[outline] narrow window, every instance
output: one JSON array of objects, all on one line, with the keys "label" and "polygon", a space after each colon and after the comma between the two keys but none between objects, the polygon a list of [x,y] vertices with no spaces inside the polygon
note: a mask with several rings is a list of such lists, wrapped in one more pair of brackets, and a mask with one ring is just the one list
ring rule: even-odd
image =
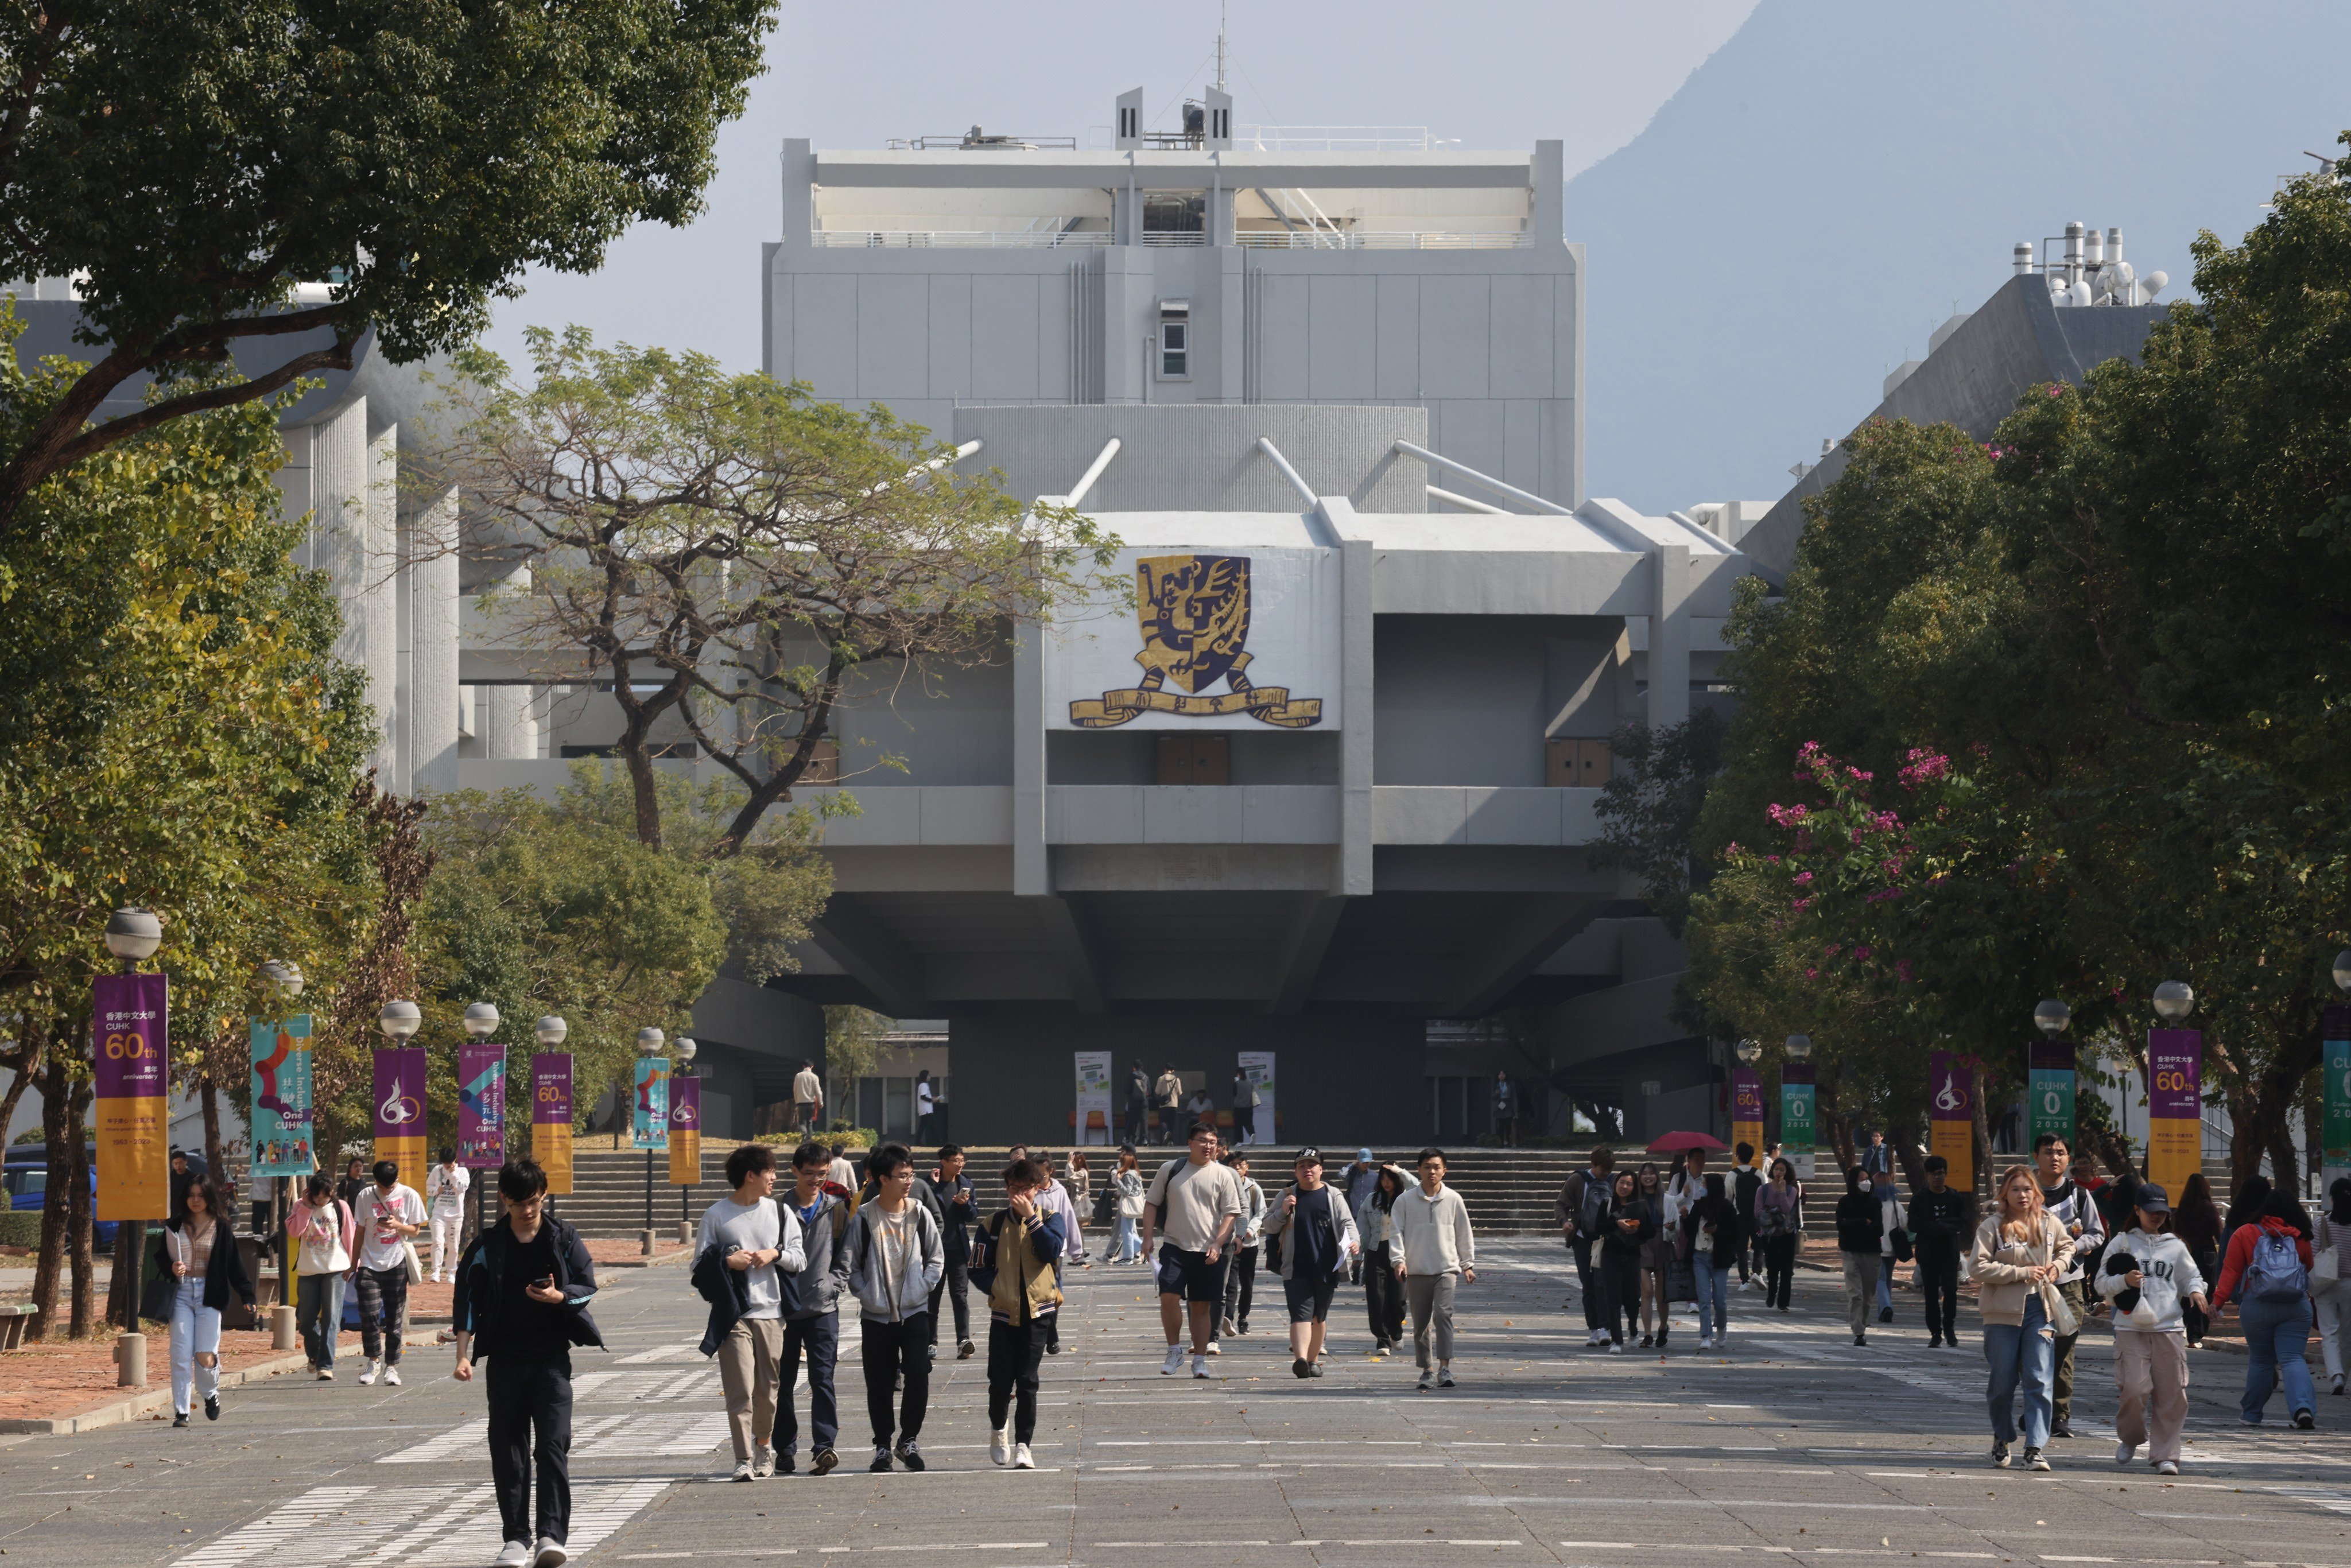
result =
[{"label": "narrow window", "polygon": [[1163,321],[1161,325],[1161,378],[1165,379],[1183,379],[1188,377],[1188,323],[1185,321]]}]

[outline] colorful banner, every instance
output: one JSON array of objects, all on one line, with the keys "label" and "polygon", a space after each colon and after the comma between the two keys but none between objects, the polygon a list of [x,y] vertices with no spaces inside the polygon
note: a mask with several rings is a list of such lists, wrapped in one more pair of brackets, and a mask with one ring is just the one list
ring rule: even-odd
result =
[{"label": "colorful banner", "polygon": [[632,1147],[642,1150],[659,1150],[667,1148],[668,1119],[668,1095],[671,1064],[667,1057],[642,1057],[635,1060],[633,1076]]},{"label": "colorful banner", "polygon": [[313,1144],[312,1018],[298,1014],[279,1021],[252,1019],[250,1030],[253,1173],[266,1176],[306,1176],[318,1168]]},{"label": "colorful banner", "polygon": [[2336,1177],[2351,1175],[2351,1008],[2337,1004],[2325,1009],[2322,1028],[2323,1055],[2323,1166],[2322,1190],[2330,1190]]},{"label": "colorful banner", "polygon": [[1074,1053],[1075,1095],[1074,1103],[1073,1141],[1081,1145],[1109,1145],[1113,1140],[1111,1097],[1112,1052],[1106,1051],[1079,1051]]},{"label": "colorful banner", "polygon": [[400,1167],[400,1181],[421,1189],[426,1170],[426,1051],[421,1046],[380,1049],[373,1052],[374,1160],[391,1160]]},{"label": "colorful banner", "polygon": [[96,1218],[102,1221],[163,1219],[169,1218],[168,985],[162,974],[99,976],[93,979],[93,1038],[96,1148]]},{"label": "colorful banner", "polygon": [[1758,1161],[1765,1143],[1763,1084],[1760,1072],[1753,1068],[1735,1067],[1730,1070],[1731,1097],[1731,1142],[1734,1152],[1741,1143],[1750,1145],[1757,1151]]},{"label": "colorful banner", "polygon": [[2200,1031],[2189,1030],[2154,1030],[2148,1035],[2148,1105],[2150,1132],[2147,1162],[2147,1178],[2164,1186],[2176,1202],[2189,1177],[2201,1170]]},{"label": "colorful banner", "polygon": [[2070,1151],[2074,1148],[2077,1067],[2076,1048],[2071,1041],[2043,1039],[2029,1044],[2028,1147],[2037,1148],[2041,1135],[2047,1133],[2064,1140]]},{"label": "colorful banner", "polygon": [[569,1052],[538,1053],[532,1057],[531,1156],[546,1172],[550,1196],[569,1196],[573,1190],[573,1061]]},{"label": "colorful banner", "polygon": [[460,1045],[458,1055],[458,1163],[464,1167],[493,1170],[504,1165],[506,1134],[507,1049],[499,1043],[469,1040]]},{"label": "colorful banner", "polygon": [[1947,1185],[1964,1192],[1973,1190],[1973,1073],[1957,1054],[1944,1051],[1929,1052],[1929,1079],[1930,1154],[1942,1156],[1948,1163]]},{"label": "colorful banner", "polygon": [[1814,1177],[1814,1160],[1816,1091],[1813,1068],[1811,1063],[1786,1062],[1782,1069],[1782,1094],[1781,1137],[1783,1156],[1789,1160],[1801,1181]]},{"label": "colorful banner", "polygon": [[668,1084],[669,1183],[684,1186],[697,1186],[702,1179],[700,1079],[682,1075],[672,1078]]},{"label": "colorful banner", "polygon": [[1256,1087],[1259,1101],[1253,1118],[1253,1134],[1247,1142],[1257,1145],[1270,1145],[1275,1139],[1277,1125],[1276,1053],[1271,1051],[1239,1051],[1238,1057],[1237,1067]]}]

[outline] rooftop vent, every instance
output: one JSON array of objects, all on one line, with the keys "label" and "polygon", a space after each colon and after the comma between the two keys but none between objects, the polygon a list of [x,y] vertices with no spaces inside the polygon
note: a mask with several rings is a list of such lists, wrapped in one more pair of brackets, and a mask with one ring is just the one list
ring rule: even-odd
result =
[{"label": "rooftop vent", "polygon": [[[2150,304],[2169,281],[2167,273],[2158,270],[2141,277],[2123,256],[2123,233],[2117,226],[2100,232],[2077,221],[2066,224],[2064,235],[2043,239],[2037,262],[2032,242],[2017,241],[2011,255],[2015,276],[2042,275],[2047,281],[2053,302],[2061,307]],[[2051,259],[2050,246],[2062,246],[2060,259]]]}]

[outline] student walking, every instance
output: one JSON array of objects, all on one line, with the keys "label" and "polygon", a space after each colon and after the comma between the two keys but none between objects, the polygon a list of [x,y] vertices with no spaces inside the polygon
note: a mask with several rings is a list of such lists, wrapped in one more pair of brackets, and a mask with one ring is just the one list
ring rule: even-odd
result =
[{"label": "student walking", "polygon": [[1753,1144],[1742,1141],[1736,1147],[1729,1194],[1739,1216],[1740,1241],[1737,1261],[1740,1286],[1761,1289],[1763,1270],[1755,1231],[1755,1203],[1765,1181],[1765,1174],[1756,1162],[1756,1152]]},{"label": "student walking", "polygon": [[1615,1173],[1613,1192],[1596,1259],[1607,1347],[1612,1354],[1622,1354],[1626,1335],[1637,1327],[1642,1289],[1642,1260],[1646,1249],[1660,1225],[1655,1204],[1640,1196],[1637,1174],[1630,1170]]},{"label": "student walking", "polygon": [[423,1229],[428,1216],[420,1194],[398,1181],[399,1166],[392,1160],[381,1160],[372,1168],[373,1185],[362,1191],[352,1213],[361,1239],[353,1280],[358,1294],[363,1352],[369,1364],[358,1380],[363,1385],[372,1385],[380,1375],[386,1384],[398,1386],[413,1250],[409,1239]]},{"label": "student walking", "polygon": [[839,1343],[839,1301],[850,1289],[849,1198],[829,1179],[832,1153],[820,1143],[804,1142],[791,1155],[792,1189],[785,1201],[799,1234],[804,1263],[801,1271],[779,1276],[782,1332],[778,1370],[778,1395],[772,1447],[777,1475],[794,1473],[799,1429],[793,1395],[803,1354],[807,1360],[811,1448],[810,1474],[820,1478],[837,1466],[838,1410],[835,1381]]},{"label": "student walking", "polygon": [[2067,1231],[2074,1245],[2072,1259],[2056,1281],[2057,1291],[2064,1300],[2073,1328],[2055,1338],[2052,1437],[2069,1439],[2076,1345],[2081,1323],[2087,1320],[2090,1302],[2085,1276],[2087,1264],[2105,1241],[2106,1228],[2093,1191],[2070,1178],[2067,1144],[2064,1139],[2044,1132],[2035,1139],[2035,1155],[2043,1207]]},{"label": "student walking", "polygon": [[[1352,1214],[1359,1215],[1369,1206],[1383,1167],[1368,1145],[1357,1149],[1355,1159],[1342,1170],[1337,1183]],[[1362,1277],[1363,1260],[1358,1257],[1349,1270],[1348,1283],[1359,1282]]]},{"label": "student walking", "polygon": [[1849,1322],[1855,1345],[1865,1345],[1873,1287],[1877,1277],[1884,1236],[1884,1210],[1879,1198],[1869,1185],[1869,1172],[1858,1164],[1846,1172],[1847,1193],[1838,1200],[1835,1216]]},{"label": "student walking", "polygon": [[432,1257],[427,1274],[431,1281],[453,1280],[462,1236],[465,1198],[471,1185],[472,1172],[456,1163],[455,1148],[442,1147],[435,1164],[428,1169],[424,1197],[430,1222]]},{"label": "student walking", "polygon": [[820,1127],[823,1098],[821,1081],[815,1071],[811,1061],[803,1061],[793,1081],[794,1126],[812,1134]]},{"label": "student walking", "polygon": [[1980,1306],[1989,1372],[1988,1403],[1994,1441],[1991,1456],[1993,1466],[2006,1469],[2018,1432],[2016,1396],[2022,1390],[2023,1462],[2030,1470],[2050,1470],[2044,1449],[2053,1430],[2055,1332],[2070,1320],[2070,1309],[2054,1284],[2072,1262],[2074,1243],[2067,1227],[2047,1212],[2032,1168],[2018,1164],[2003,1172],[1997,1186],[1996,1211],[1979,1227],[1972,1244],[1970,1269],[1980,1287]]},{"label": "student walking", "polygon": [[1323,1181],[1323,1161],[1318,1148],[1301,1148],[1295,1162],[1293,1184],[1270,1207],[1262,1225],[1265,1237],[1280,1241],[1280,1270],[1289,1319],[1293,1375],[1302,1379],[1321,1375],[1329,1307],[1350,1259],[1361,1251],[1360,1235],[1344,1194]]},{"label": "student walking", "polygon": [[1172,1064],[1166,1064],[1154,1084],[1154,1101],[1159,1124],[1159,1143],[1173,1144],[1176,1140],[1176,1124],[1182,1109],[1183,1098],[1181,1079]]},{"label": "student walking", "polygon": [[1700,1350],[1723,1348],[1727,1341],[1730,1273],[1739,1262],[1743,1236],[1737,1207],[1729,1196],[1723,1176],[1716,1173],[1705,1176],[1705,1192],[1683,1214],[1683,1227],[1687,1237],[1696,1288]]},{"label": "student walking", "polygon": [[1455,1297],[1458,1284],[1476,1282],[1474,1238],[1466,1206],[1458,1192],[1443,1185],[1447,1164],[1443,1151],[1433,1146],[1421,1149],[1417,1160],[1418,1184],[1395,1202],[1395,1269],[1404,1284],[1412,1323],[1419,1390],[1456,1386],[1450,1365],[1455,1346]]},{"label": "student walking", "polygon": [[1640,1344],[1643,1349],[1662,1344],[1668,1330],[1669,1308],[1665,1300],[1667,1279],[1673,1259],[1677,1215],[1666,1183],[1654,1162],[1644,1162],[1636,1170],[1636,1190],[1656,1218],[1655,1229],[1640,1249]]},{"label": "student walking", "polygon": [[1245,1152],[1236,1149],[1224,1161],[1241,1185],[1242,1207],[1234,1233],[1232,1267],[1228,1270],[1223,1301],[1220,1333],[1226,1336],[1247,1335],[1268,1200],[1261,1186],[1249,1177],[1249,1159]]},{"label": "student walking", "polygon": [[1871,1191],[1881,1205],[1881,1234],[1880,1253],[1875,1287],[1878,1322],[1891,1323],[1895,1317],[1892,1295],[1894,1271],[1900,1249],[1907,1245],[1908,1238],[1903,1228],[1903,1214],[1895,1180],[1889,1170],[1873,1170],[1870,1176]]},{"label": "student walking", "polygon": [[1782,1157],[1771,1160],[1764,1185],[1759,1189],[1752,1211],[1757,1250],[1761,1260],[1767,1309],[1790,1312],[1793,1264],[1801,1239],[1802,1220],[1801,1193],[1792,1163]]},{"label": "student walking", "polygon": [[[2187,1245],[2200,1277],[2210,1284],[2219,1278],[2222,1222],[2207,1178],[2199,1171],[2189,1177],[2172,1211],[2171,1230]],[[2184,1307],[2183,1319],[2188,1348],[2200,1348],[2210,1320],[2208,1314],[2193,1301]]]},{"label": "student walking", "polygon": [[[1038,1196],[1039,1206],[1056,1219],[1064,1245],[1063,1256],[1056,1264],[1057,1281],[1071,1260],[1083,1261],[1082,1228],[1069,1187],[1057,1178],[1050,1155],[1040,1152],[1034,1160],[1048,1180]],[[1050,1314],[1040,1322],[1047,1354],[1059,1355],[1062,1351],[1059,1334],[1058,1314]],[[1026,1157],[1026,1146],[1015,1146],[1015,1157]],[[1210,1354],[1218,1353],[1212,1340]]]},{"label": "student walking", "polygon": [[[2351,1177],[2338,1177],[2328,1188],[2328,1207],[2317,1218],[2314,1246],[2314,1268],[2311,1290],[2321,1343],[2322,1355],[2333,1395],[2343,1395],[2346,1385],[2343,1349],[2343,1319],[2346,1305],[2351,1303],[2351,1282],[2342,1279],[2340,1271],[2345,1245],[2351,1242]],[[2331,1254],[2331,1264],[2323,1261]]]},{"label": "student walking", "polygon": [[[851,1286],[861,1304],[862,1363],[875,1450],[871,1471],[888,1471],[893,1457],[909,1471],[925,1469],[918,1441],[927,1406],[929,1364],[927,1354],[929,1294],[944,1273],[944,1243],[938,1221],[914,1197],[914,1157],[903,1145],[887,1145],[870,1157],[867,1173],[877,1187],[873,1201],[862,1205],[851,1221]],[[903,1406],[893,1408],[899,1379],[904,1388]]]},{"label": "student walking", "polygon": [[207,1420],[219,1419],[219,1358],[222,1311],[233,1296],[252,1306],[256,1291],[246,1271],[219,1184],[199,1173],[183,1191],[180,1218],[168,1223],[162,1234],[170,1272],[154,1277],[142,1292],[141,1317],[168,1322],[174,1428],[190,1424],[192,1391],[201,1397]]},{"label": "student walking", "polygon": [[1228,1249],[1241,1210],[1240,1185],[1231,1170],[1214,1160],[1218,1134],[1207,1123],[1195,1120],[1188,1128],[1186,1157],[1165,1163],[1155,1175],[1146,1192],[1141,1241],[1147,1257],[1163,1214],[1165,1239],[1156,1255],[1156,1282],[1167,1351],[1160,1371],[1175,1376],[1184,1367],[1182,1338],[1187,1312],[1193,1349],[1192,1375],[1204,1379],[1209,1376],[1207,1363],[1214,1314],[1221,1306]]},{"label": "student walking", "polygon": [[[475,1362],[487,1359],[488,1442],[505,1542],[496,1568],[558,1568],[566,1561],[570,1498],[568,1466],[572,1404],[570,1347],[603,1344],[588,1308],[597,1291],[593,1266],[585,1244],[566,1223],[544,1212],[548,1178],[535,1161],[509,1160],[497,1174],[504,1217],[475,1239],[461,1259],[453,1305],[457,1382],[472,1381]],[[532,1458],[536,1458],[538,1531],[532,1546]]]},{"label": "student walking", "polygon": [[1913,1240],[1917,1287],[1925,1300],[1926,1320],[1930,1331],[1930,1348],[1956,1347],[1956,1306],[1960,1257],[1974,1231],[1972,1195],[1960,1193],[1948,1185],[1949,1161],[1942,1155],[1929,1155],[1923,1165],[1925,1188],[1914,1195],[1907,1212],[1907,1226]]},{"label": "student walking", "polygon": [[1056,1315],[1063,1300],[1057,1270],[1065,1245],[1058,1218],[1035,1201],[1050,1178],[1032,1159],[1015,1159],[1002,1175],[1008,1205],[982,1226],[980,1258],[990,1317],[987,1370],[992,1462],[1030,1470],[1041,1360],[1045,1347],[1041,1321]]},{"label": "student walking", "polygon": [[770,1145],[744,1144],[730,1153],[725,1167],[732,1196],[714,1201],[705,1211],[696,1234],[694,1278],[715,1309],[702,1352],[717,1356],[735,1458],[734,1481],[748,1481],[773,1474],[774,1453],[770,1439],[776,1422],[783,1331],[781,1275],[800,1273],[806,1262],[798,1219],[773,1201],[777,1160]]},{"label": "student walking", "polygon": [[2133,1194],[2136,1227],[2117,1235],[2106,1256],[2105,1271],[2109,1288],[2120,1283],[2114,1299],[2115,1369],[2118,1393],[2116,1464],[2129,1465],[2141,1443],[2148,1446],[2150,1462],[2162,1475],[2178,1475],[2189,1378],[2182,1309],[2187,1301],[2202,1304],[2205,1283],[2186,1245],[2169,1230],[2169,1196],[2159,1184],[2140,1183]]},{"label": "student walking", "polygon": [[1145,1183],[1139,1171],[1136,1150],[1132,1144],[1121,1146],[1116,1167],[1109,1178],[1113,1197],[1113,1237],[1104,1251],[1105,1262],[1130,1265],[1141,1260],[1142,1252],[1138,1226],[1144,1208]]},{"label": "student walking", "polygon": [[1587,1345],[1595,1346],[1608,1342],[1610,1335],[1603,1315],[1604,1295],[1594,1249],[1604,1238],[1614,1184],[1614,1152],[1605,1146],[1592,1149],[1587,1168],[1570,1174],[1554,1203],[1554,1220],[1561,1229],[1577,1273],[1582,1308],[1587,1329]]},{"label": "student walking", "polygon": [[2286,1193],[2272,1192],[2258,1220],[2237,1227],[2230,1239],[2211,1310],[2215,1317],[2231,1300],[2237,1300],[2247,1351],[2245,1387],[2241,1402],[2241,1420],[2249,1427],[2261,1425],[2270,1394],[2282,1384],[2294,1426],[2306,1429],[2314,1426],[2314,1387],[2304,1359],[2312,1321],[2310,1270],[2314,1258],[2309,1238],[2295,1222],[2299,1207]]},{"label": "student walking", "polygon": [[289,1240],[297,1249],[297,1326],[302,1336],[308,1363],[319,1381],[333,1381],[337,1344],[341,1327],[344,1284],[359,1249],[356,1225],[349,1206],[335,1195],[333,1181],[321,1172],[308,1178],[305,1199],[292,1207],[286,1225]]},{"label": "student walking", "polygon": [[1129,1148],[1142,1145],[1147,1137],[1151,1081],[1141,1060],[1131,1062],[1127,1081],[1123,1145]]},{"label": "student walking", "polygon": [[1395,1204],[1412,1182],[1400,1168],[1391,1166],[1382,1167],[1366,1210],[1356,1217],[1364,1255],[1366,1307],[1374,1344],[1374,1356],[1382,1358],[1402,1345],[1405,1307],[1403,1282],[1395,1269]]},{"label": "student walking", "polygon": [[930,1301],[933,1340],[935,1345],[943,1294],[953,1313],[958,1360],[972,1358],[977,1349],[970,1333],[968,1266],[970,1261],[973,1227],[977,1218],[974,1185],[965,1173],[967,1156],[960,1145],[947,1144],[940,1146],[931,1186],[941,1207],[944,1227],[944,1272],[941,1284],[934,1289]]},{"label": "student walking", "polygon": [[1259,1090],[1245,1068],[1237,1068],[1232,1092],[1232,1112],[1236,1146],[1249,1146],[1257,1141],[1256,1117],[1260,1103]]}]

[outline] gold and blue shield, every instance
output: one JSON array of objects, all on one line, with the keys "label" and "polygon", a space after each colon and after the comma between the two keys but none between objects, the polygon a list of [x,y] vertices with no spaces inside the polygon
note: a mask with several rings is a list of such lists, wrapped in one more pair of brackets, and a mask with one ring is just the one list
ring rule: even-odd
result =
[{"label": "gold and blue shield", "polygon": [[1167,683],[1186,693],[1200,693],[1249,663],[1244,649],[1249,625],[1249,560],[1245,556],[1172,555],[1136,559],[1138,610],[1144,645],[1135,659],[1148,669],[1161,672]]}]

